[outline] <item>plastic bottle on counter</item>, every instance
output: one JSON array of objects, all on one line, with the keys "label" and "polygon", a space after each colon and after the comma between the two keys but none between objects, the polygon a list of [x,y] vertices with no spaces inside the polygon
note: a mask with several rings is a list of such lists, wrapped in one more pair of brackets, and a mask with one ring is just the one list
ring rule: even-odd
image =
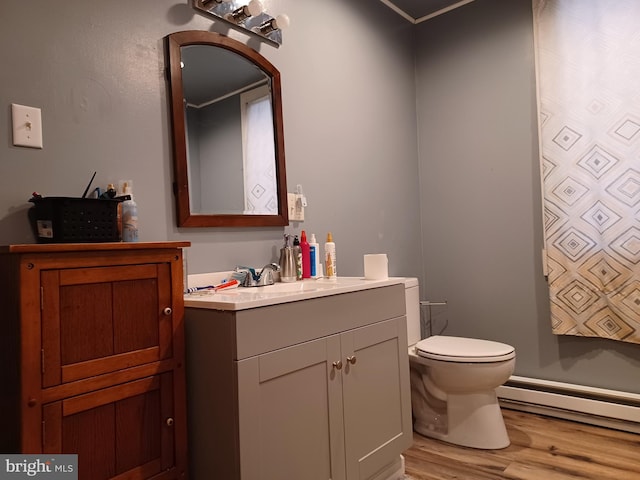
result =
[{"label": "plastic bottle on counter", "polygon": [[305,230],[302,230],[300,243],[302,258],[302,278],[310,278],[311,276],[310,249],[310,245],[307,239]]},{"label": "plastic bottle on counter", "polygon": [[319,249],[319,245],[316,240],[315,234],[311,234],[309,243],[310,249],[310,275],[312,278],[316,278],[320,276],[319,267],[319,256],[320,254]]},{"label": "plastic bottle on counter", "polygon": [[302,252],[299,239],[297,235],[294,238],[293,244],[294,256],[296,264],[296,279],[301,281],[303,277],[302,262]]},{"label": "plastic bottle on counter", "polygon": [[[105,191],[99,195],[99,198],[106,199],[112,199],[116,197],[117,193],[117,191],[114,185],[115,184],[110,183]],[[97,190],[99,193],[99,188]]]},{"label": "plastic bottle on counter", "polygon": [[325,249],[325,266],[326,278],[330,280],[337,281],[336,254],[336,247],[331,232],[328,232],[326,242],[324,247]]},{"label": "plastic bottle on counter", "polygon": [[122,202],[122,240],[125,242],[138,242],[138,220],[137,205],[133,198],[132,189],[132,181],[124,181],[122,190],[124,195],[130,195],[131,199]]}]

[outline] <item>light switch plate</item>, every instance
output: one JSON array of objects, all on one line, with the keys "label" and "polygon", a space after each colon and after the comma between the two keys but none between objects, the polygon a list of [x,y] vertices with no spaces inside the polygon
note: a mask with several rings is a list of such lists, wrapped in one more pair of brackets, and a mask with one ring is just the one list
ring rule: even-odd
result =
[{"label": "light switch plate", "polygon": [[12,104],[13,145],[18,146],[43,149],[41,111],[39,108],[25,106],[17,104]]},{"label": "light switch plate", "polygon": [[304,208],[302,205],[302,195],[294,193],[288,193],[288,215],[290,221],[304,221]]}]

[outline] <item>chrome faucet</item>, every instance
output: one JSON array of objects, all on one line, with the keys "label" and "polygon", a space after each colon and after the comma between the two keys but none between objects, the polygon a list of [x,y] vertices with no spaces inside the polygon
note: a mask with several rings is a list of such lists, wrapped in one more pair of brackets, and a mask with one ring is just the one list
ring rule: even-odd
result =
[{"label": "chrome faucet", "polygon": [[280,268],[279,264],[273,262],[264,266],[261,270],[259,274],[259,282],[265,282],[261,285],[272,285],[274,282],[273,272],[279,272]]},{"label": "chrome faucet", "polygon": [[245,272],[244,280],[241,282],[241,286],[246,287],[253,287],[273,285],[274,284],[273,271],[277,272],[280,270],[280,266],[275,263],[269,263],[262,268],[258,274],[253,268],[245,267],[236,267],[236,272]]}]

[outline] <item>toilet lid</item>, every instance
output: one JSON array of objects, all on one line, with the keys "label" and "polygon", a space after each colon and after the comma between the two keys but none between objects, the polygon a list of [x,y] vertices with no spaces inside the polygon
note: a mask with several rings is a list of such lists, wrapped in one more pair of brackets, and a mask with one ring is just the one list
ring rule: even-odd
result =
[{"label": "toilet lid", "polygon": [[515,357],[515,350],[512,346],[494,341],[457,337],[436,335],[422,340],[416,344],[416,350],[419,356],[444,361],[474,363],[485,363],[503,361],[508,360]]}]

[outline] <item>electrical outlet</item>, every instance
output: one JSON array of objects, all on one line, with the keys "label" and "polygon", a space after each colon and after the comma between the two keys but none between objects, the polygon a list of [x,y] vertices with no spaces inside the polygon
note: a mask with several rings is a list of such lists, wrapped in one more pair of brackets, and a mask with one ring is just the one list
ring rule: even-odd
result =
[{"label": "electrical outlet", "polygon": [[37,108],[31,107],[16,104],[12,104],[13,143],[14,146],[19,146],[43,149],[42,134],[41,109]]},{"label": "electrical outlet", "polygon": [[288,193],[288,215],[290,221],[304,221],[304,208],[302,202],[302,195],[294,193]]}]

